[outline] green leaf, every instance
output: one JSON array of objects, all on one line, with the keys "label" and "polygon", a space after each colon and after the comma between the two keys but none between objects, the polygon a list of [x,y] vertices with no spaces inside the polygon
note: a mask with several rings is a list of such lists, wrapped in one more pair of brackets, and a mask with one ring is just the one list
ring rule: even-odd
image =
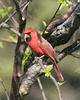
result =
[{"label": "green leaf", "polygon": [[9,38],[15,43],[17,43],[17,39],[18,40],[15,34],[12,32],[8,30],[7,30],[9,34]]},{"label": "green leaf", "polygon": [[59,13],[56,14],[60,16],[60,15],[64,15],[63,14]]},{"label": "green leaf", "polygon": [[40,71],[46,73],[47,72],[46,69],[44,69]]},{"label": "green leaf", "polygon": [[45,21],[43,21],[43,22],[44,27],[48,26],[47,25]]},{"label": "green leaf", "polygon": [[66,0],[57,0],[57,3],[62,3]]},{"label": "green leaf", "polygon": [[48,67],[47,65],[46,71],[49,72],[53,69],[53,65],[49,65]]},{"label": "green leaf", "polygon": [[32,53],[31,49],[29,47],[29,52],[26,51],[24,52],[23,53],[24,56],[22,62],[23,66],[25,63],[28,63],[28,58],[32,57],[30,56]]},{"label": "green leaf", "polygon": [[10,6],[6,8],[6,11],[9,13],[11,11],[12,7]]},{"label": "green leaf", "polygon": [[2,13],[2,18],[3,18],[7,15],[5,11]]},{"label": "green leaf", "polygon": [[2,9],[0,9],[0,15],[5,11]]},{"label": "green leaf", "polygon": [[4,9],[0,9],[0,15],[3,17],[7,16],[6,15],[6,11]]},{"label": "green leaf", "polygon": [[58,82],[59,87],[61,87],[66,81],[62,82]]},{"label": "green leaf", "polygon": [[60,10],[66,6],[67,6],[67,4],[65,0],[62,2],[62,6],[61,4]]},{"label": "green leaf", "polygon": [[72,2],[68,0],[65,2],[67,2],[67,6],[71,6],[72,4]]},{"label": "green leaf", "polygon": [[16,36],[9,36],[10,39],[15,43],[17,43],[17,39],[18,40]]},{"label": "green leaf", "polygon": [[44,32],[40,32],[41,37],[43,33]]},{"label": "green leaf", "polygon": [[3,48],[3,45],[1,41],[0,42],[0,48]]},{"label": "green leaf", "polygon": [[63,7],[67,6],[66,0],[57,0],[57,3],[60,3],[58,4],[62,3],[62,4],[59,10],[62,10]]},{"label": "green leaf", "polygon": [[48,34],[50,32],[46,31],[45,30],[44,34]]},{"label": "green leaf", "polygon": [[[9,13],[11,11],[12,7],[9,6],[9,7],[6,8],[6,11],[4,9],[0,9],[0,14],[4,18],[7,15],[7,13]],[[6,12],[8,12],[6,13]]]},{"label": "green leaf", "polygon": [[51,74],[51,72],[47,72],[46,74],[45,72],[45,76],[49,77]]}]

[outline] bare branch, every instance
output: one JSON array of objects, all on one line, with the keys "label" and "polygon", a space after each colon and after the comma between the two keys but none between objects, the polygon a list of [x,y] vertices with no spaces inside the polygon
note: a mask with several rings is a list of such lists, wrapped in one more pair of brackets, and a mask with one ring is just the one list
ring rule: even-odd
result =
[{"label": "bare branch", "polygon": [[62,100],[62,96],[58,83],[55,78],[51,75],[50,76],[51,79],[55,85],[57,89],[59,100]]},{"label": "bare branch", "polygon": [[48,24],[44,30],[42,35],[43,35],[45,31],[50,25],[50,24],[55,17],[59,10],[62,4],[63,3],[60,3],[58,8],[57,9],[55,13]]},{"label": "bare branch", "polygon": [[27,71],[24,76],[22,76],[20,83],[19,93],[21,97],[21,99],[24,95],[28,95],[29,92],[31,87],[35,81],[35,78],[38,76],[41,69],[41,65],[40,67],[38,63],[35,64],[33,64]]},{"label": "bare branch", "polygon": [[15,44],[12,40],[4,38],[0,38],[0,41],[11,43],[14,43]]},{"label": "bare branch", "polygon": [[66,56],[69,55],[75,51],[79,49],[80,49],[80,39],[78,39],[78,40],[73,43],[73,44],[62,50],[56,58],[56,61],[59,62]]},{"label": "bare branch", "polygon": [[20,34],[22,33],[20,33],[11,27],[7,24],[6,23],[2,23],[1,25],[0,23],[0,28],[5,28],[11,31],[17,35],[18,36],[22,38],[23,39],[25,38]]},{"label": "bare branch", "polygon": [[[72,15],[62,24],[58,26],[55,30],[50,36],[49,36],[45,38],[53,45],[53,47],[61,45],[67,43],[70,39],[76,30],[79,28],[80,24],[80,13],[79,15],[80,9],[80,5],[79,5]],[[76,23],[77,23],[77,24],[76,25]]]},{"label": "bare branch", "polygon": [[17,13],[18,11],[19,18],[19,20],[22,24],[22,13],[20,9],[19,2],[17,0],[13,0],[14,4],[15,2]]},{"label": "bare branch", "polygon": [[58,19],[50,23],[46,30],[47,31],[49,32],[54,31],[54,28],[59,25],[66,21],[71,15],[73,13],[80,3],[79,0],[76,1],[76,0],[75,1],[65,14]]},{"label": "bare branch", "polygon": [[8,100],[9,100],[9,97],[5,87],[3,82],[0,76],[0,80],[5,91],[5,92],[7,99]]},{"label": "bare branch", "polygon": [[80,54],[78,53],[74,53],[76,52],[70,54],[70,55],[76,58],[80,59]]},{"label": "bare branch", "polygon": [[44,92],[43,87],[39,78],[38,76],[37,80],[42,93],[43,99],[46,100],[47,99]]},{"label": "bare branch", "polygon": [[[6,23],[15,15],[17,11],[16,10],[10,15],[12,16],[8,17],[9,18],[5,20],[5,24]],[[28,4],[29,6],[30,2],[29,3],[26,1],[25,3],[20,6],[20,8],[24,7],[24,4],[25,6],[27,2]],[[30,1],[31,1],[32,0],[30,0]]]}]

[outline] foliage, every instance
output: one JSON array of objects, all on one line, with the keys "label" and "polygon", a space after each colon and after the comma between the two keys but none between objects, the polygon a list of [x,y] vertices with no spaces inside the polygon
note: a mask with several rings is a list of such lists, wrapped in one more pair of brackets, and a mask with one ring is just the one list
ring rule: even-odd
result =
[{"label": "foliage", "polygon": [[28,58],[32,57],[30,56],[32,53],[31,49],[29,48],[28,47],[29,51],[28,53],[27,51],[23,52],[24,56],[22,62],[23,66],[25,63],[28,63]]},{"label": "foliage", "polygon": [[50,71],[52,70],[53,66],[54,65],[51,65],[47,66],[47,68],[40,71],[46,74],[44,75],[48,77],[49,77],[51,73]]},{"label": "foliage", "polygon": [[17,36],[12,32],[8,30],[7,30],[9,34],[9,38],[15,43],[17,43]]},{"label": "foliage", "polygon": [[58,82],[59,87],[61,87],[66,81],[62,82]]},{"label": "foliage", "polygon": [[68,0],[57,0],[57,1],[58,4],[62,3],[62,4],[59,10],[63,10],[61,9],[67,6],[70,6],[72,3]]},{"label": "foliage", "polygon": [[[43,31],[39,34],[42,35],[44,34],[42,33],[46,34],[49,33],[47,31]],[[46,22],[44,20],[43,22],[44,28],[48,27],[47,26]]]},{"label": "foliage", "polygon": [[8,13],[11,11],[12,8],[13,7],[9,6],[4,10],[5,9],[0,9],[0,14],[2,17],[3,19],[7,14]]}]

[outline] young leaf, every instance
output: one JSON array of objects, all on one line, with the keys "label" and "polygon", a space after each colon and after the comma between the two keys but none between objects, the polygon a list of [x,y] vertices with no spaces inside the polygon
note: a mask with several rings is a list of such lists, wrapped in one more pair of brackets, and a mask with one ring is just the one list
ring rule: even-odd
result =
[{"label": "young leaf", "polygon": [[30,56],[32,52],[30,48],[29,47],[29,52],[26,51],[24,52],[23,53],[24,56],[22,62],[23,66],[25,63],[28,63],[28,56],[30,58],[32,56]]},{"label": "young leaf", "polygon": [[62,3],[62,4],[59,10],[62,10],[63,7],[67,6],[66,0],[57,0],[57,3],[60,3],[58,4]]},{"label": "young leaf", "polygon": [[52,72],[49,72],[45,73],[45,76],[49,77],[51,73]]},{"label": "young leaf", "polygon": [[44,27],[48,26],[47,25],[45,21],[43,21],[43,22]]},{"label": "young leaf", "polygon": [[67,6],[71,6],[72,4],[72,2],[68,0],[65,2],[67,2]]},{"label": "young leaf", "polygon": [[9,36],[10,39],[15,43],[17,43],[17,37],[15,36]]},{"label": "young leaf", "polygon": [[41,72],[46,73],[47,72],[46,69],[42,69],[44,70],[41,70]]},{"label": "young leaf", "polygon": [[61,4],[60,10],[66,6],[67,6],[67,4],[65,0],[62,2],[62,6]]},{"label": "young leaf", "polygon": [[6,11],[9,13],[11,11],[12,7],[10,6],[6,8]]},{"label": "young leaf", "polygon": [[58,82],[59,87],[61,87],[66,81],[62,82]]},{"label": "young leaf", "polygon": [[3,48],[3,45],[1,41],[0,42],[0,48]]},{"label": "young leaf", "polygon": [[48,67],[47,65],[46,71],[49,72],[52,70],[53,66],[54,65],[49,65]]},{"label": "young leaf", "polygon": [[44,32],[40,32],[41,37],[43,33]]},{"label": "young leaf", "polygon": [[46,31],[43,33],[46,34],[50,32]]},{"label": "young leaf", "polygon": [[6,15],[6,11],[3,10],[5,9],[0,9],[0,15],[3,17],[7,16]]},{"label": "young leaf", "polygon": [[17,39],[18,40],[15,34],[12,32],[8,30],[7,30],[9,34],[9,38],[15,43],[17,43]]}]

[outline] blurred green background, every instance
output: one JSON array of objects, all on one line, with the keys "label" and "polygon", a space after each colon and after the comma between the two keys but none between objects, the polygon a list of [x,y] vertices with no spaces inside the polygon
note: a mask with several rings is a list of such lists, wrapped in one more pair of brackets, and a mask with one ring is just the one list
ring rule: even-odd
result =
[{"label": "blurred green background", "polygon": [[[63,75],[66,82],[61,88],[62,96],[63,100],[80,100],[80,77],[79,70],[78,70],[80,66],[80,59],[77,59],[71,56],[68,56],[64,58],[58,65]],[[26,28],[31,27],[36,30],[42,27],[43,27],[42,21],[46,21],[44,22],[48,23],[51,17],[52,17],[58,6],[58,3],[57,5],[56,0],[33,0],[28,9],[28,15]],[[14,55],[16,44],[7,43],[2,41],[4,48],[0,48],[0,76],[3,81],[4,84],[8,93],[9,93],[9,89],[10,89],[12,73],[14,60]],[[55,86],[50,79],[45,77],[46,76],[42,76],[41,79],[42,84],[47,98],[49,100],[58,100],[58,94]],[[27,97],[24,97],[24,100],[42,100],[41,90],[40,89],[38,85],[37,80],[34,85],[33,85],[29,94]],[[6,97],[5,92],[1,83],[0,81],[0,99],[2,100],[6,100]],[[6,29],[0,29],[0,38],[8,38],[8,33]],[[56,49],[61,50],[65,47],[71,44],[73,40],[73,36],[70,41],[66,44],[61,46],[57,46]],[[8,6],[13,6],[13,2],[9,4],[10,3],[6,2],[10,0],[2,0],[5,5]],[[7,16],[3,18],[0,15],[0,23],[6,19],[7,17]],[[76,38],[80,37],[80,33],[79,35],[80,30],[77,30],[76,35],[77,33]],[[59,13],[64,13],[67,9],[66,7]],[[53,71],[52,73],[57,80],[58,80],[56,75]],[[8,24],[9,24],[13,27],[11,22],[9,20]],[[1,8],[2,8],[1,4],[0,7]],[[16,14],[15,18],[17,16]]]}]

